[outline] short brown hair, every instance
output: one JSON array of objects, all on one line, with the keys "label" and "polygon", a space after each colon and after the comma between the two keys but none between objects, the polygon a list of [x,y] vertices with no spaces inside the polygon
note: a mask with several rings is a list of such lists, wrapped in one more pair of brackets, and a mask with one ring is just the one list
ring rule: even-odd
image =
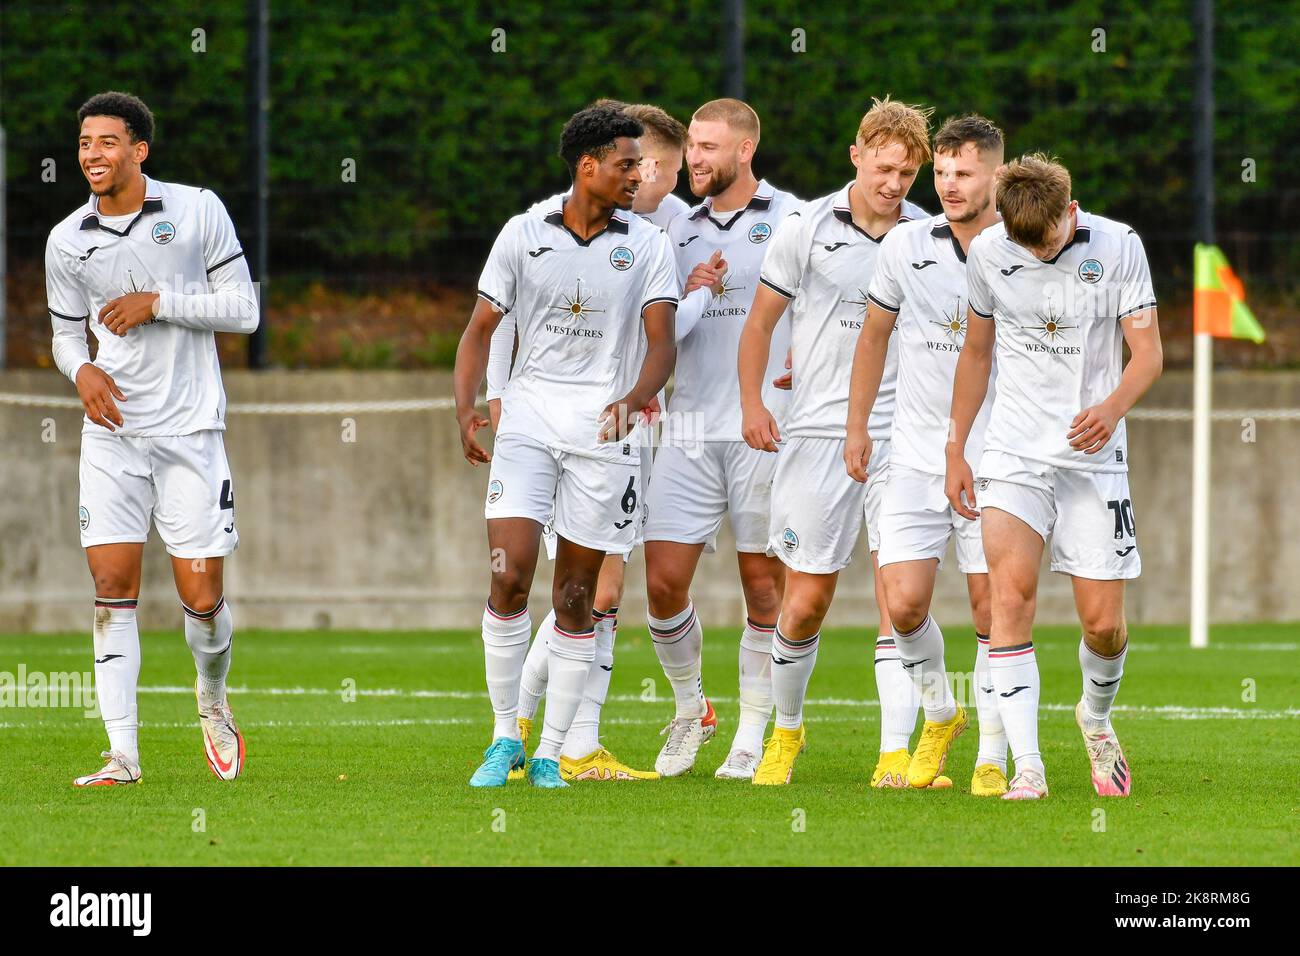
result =
[{"label": "short brown hair", "polygon": [[731,98],[723,98],[710,101],[699,107],[692,116],[692,120],[707,122],[719,121],[724,122],[734,130],[751,139],[757,144],[760,136],[760,123],[756,112],[747,104],[740,100]]},{"label": "short brown hair", "polygon": [[1043,153],[1034,153],[1012,160],[1000,169],[996,178],[996,202],[1004,221],[1006,234],[1014,241],[1031,249],[1045,246],[1067,211],[1071,198],[1071,178],[1067,169],[1052,157]]},{"label": "short brown hair", "polygon": [[920,165],[930,160],[932,155],[929,139],[929,120],[933,113],[933,108],[905,104],[893,100],[887,95],[883,100],[873,97],[873,105],[862,118],[855,139],[859,149],[880,149],[895,141],[903,146],[909,159]]},{"label": "short brown hair", "polygon": [[642,139],[648,140],[655,145],[678,151],[684,150],[687,137],[687,128],[660,107],[648,104],[633,104],[625,107],[623,112],[640,121],[645,130]]},{"label": "short brown hair", "polygon": [[1000,161],[1003,154],[1004,144],[1004,135],[996,125],[986,118],[977,114],[972,113],[947,119],[935,136],[934,145],[935,153],[957,154],[967,143],[973,143],[980,153],[994,153]]}]

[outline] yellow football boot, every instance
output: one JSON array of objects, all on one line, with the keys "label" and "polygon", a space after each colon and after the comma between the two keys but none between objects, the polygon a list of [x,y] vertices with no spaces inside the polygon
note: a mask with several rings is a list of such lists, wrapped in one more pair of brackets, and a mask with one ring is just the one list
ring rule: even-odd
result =
[{"label": "yellow football boot", "polygon": [[[520,733],[520,737],[526,753],[530,735],[533,724],[533,720],[528,718],[518,717],[517,722]],[[525,767],[521,766],[517,768],[510,770],[508,776],[508,780],[521,780],[525,779]]]},{"label": "yellow football boot", "polygon": [[[912,756],[904,749],[880,753],[879,760],[871,778],[870,786],[879,789],[907,789],[906,777]],[[928,788],[935,789],[946,789],[953,786],[950,778],[941,775],[936,777]]]},{"label": "yellow football boot", "polygon": [[920,739],[907,771],[908,786],[918,789],[929,787],[939,775],[945,764],[953,742],[968,726],[968,714],[959,704],[954,717],[943,723],[925,720]]},{"label": "yellow football boot", "polygon": [[784,785],[790,782],[795,761],[798,756],[806,747],[806,736],[805,729],[802,724],[797,730],[775,727],[773,736],[766,741],[762,758],[752,780],[753,785]]},{"label": "yellow football boot", "polygon": [[657,772],[636,770],[620,762],[607,750],[602,748],[580,759],[572,759],[562,756],[560,760],[560,773],[562,778],[567,781],[591,780],[606,781],[656,780],[661,778]]},{"label": "yellow football boot", "polygon": [[971,795],[976,796],[994,797],[1004,795],[1008,789],[1007,774],[996,765],[991,763],[984,763],[976,766],[971,783]]}]

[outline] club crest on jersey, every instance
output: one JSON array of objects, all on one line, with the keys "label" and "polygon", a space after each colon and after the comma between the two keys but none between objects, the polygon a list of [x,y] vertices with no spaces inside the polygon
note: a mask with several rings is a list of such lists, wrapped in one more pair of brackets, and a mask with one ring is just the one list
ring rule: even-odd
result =
[{"label": "club crest on jersey", "polygon": [[1102,278],[1103,272],[1102,264],[1096,258],[1089,258],[1080,263],[1078,270],[1079,277],[1082,281],[1092,284],[1097,282]]},{"label": "club crest on jersey", "polygon": [[766,241],[770,237],[772,230],[769,224],[765,222],[760,222],[752,226],[748,234],[749,241],[756,244],[760,244]]},{"label": "club crest on jersey", "polygon": [[83,531],[87,530],[90,522],[90,514],[88,510],[85,506],[79,506],[79,521],[80,529]]},{"label": "club crest on jersey", "polygon": [[492,479],[488,485],[487,503],[492,504],[500,499],[504,491],[503,484],[500,479]]},{"label": "club crest on jersey", "polygon": [[167,221],[157,222],[153,227],[151,234],[154,242],[160,244],[165,244],[171,241],[175,237],[176,231],[174,225]]},{"label": "club crest on jersey", "polygon": [[782,536],[782,544],[783,548],[787,554],[792,554],[796,552],[799,546],[799,540],[798,536],[790,527],[784,529]]},{"label": "club crest on jersey", "polygon": [[625,271],[631,267],[634,261],[634,256],[631,250],[625,246],[619,246],[611,251],[609,259],[612,266],[619,271]]}]

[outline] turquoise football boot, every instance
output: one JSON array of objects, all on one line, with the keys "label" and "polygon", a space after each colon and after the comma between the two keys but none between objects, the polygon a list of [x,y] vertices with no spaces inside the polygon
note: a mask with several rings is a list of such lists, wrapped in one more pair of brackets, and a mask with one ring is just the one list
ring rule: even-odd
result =
[{"label": "turquoise football boot", "polygon": [[533,786],[546,789],[566,788],[569,784],[563,780],[560,774],[558,761],[542,758],[533,758],[528,761],[526,771],[528,782]]},{"label": "turquoise football boot", "polygon": [[525,752],[523,743],[519,740],[503,737],[495,739],[485,752],[483,761],[469,781],[470,787],[500,787],[506,785],[510,771],[524,765],[525,761]]}]

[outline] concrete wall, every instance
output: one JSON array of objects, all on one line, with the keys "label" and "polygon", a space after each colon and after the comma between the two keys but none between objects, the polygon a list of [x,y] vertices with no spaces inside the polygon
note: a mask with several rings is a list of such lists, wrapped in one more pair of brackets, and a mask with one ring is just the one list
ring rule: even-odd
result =
[{"label": "concrete wall", "polygon": [[[234,469],[240,548],[228,563],[227,592],[242,625],[283,628],[476,628],[487,589],[488,561],[481,507],[488,471],[463,462],[453,413],[355,414],[355,442],[344,441],[344,415],[230,415],[226,446]],[[89,627],[93,590],[78,541],[77,490],[80,414],[77,410],[0,405],[0,631],[76,630]],[[1215,422],[1211,615],[1215,621],[1300,620],[1300,421],[1258,421],[1252,443],[1240,421]],[[1129,617],[1135,623],[1175,623],[1187,620],[1190,547],[1191,423],[1130,420],[1131,481],[1144,576],[1130,587]],[[451,396],[448,373],[230,372],[226,377],[230,402],[356,401]],[[713,556],[705,556],[692,594],[707,624],[739,625],[743,611],[729,531]],[[1216,408],[1300,408],[1300,373],[1220,373],[1215,380]],[[147,547],[141,619],[146,628],[175,628],[181,621],[165,552],[155,535]],[[876,616],[864,535],[854,563],[843,573],[830,624],[874,626]],[[70,384],[54,372],[0,372],[0,392],[74,397]],[[1046,623],[1074,620],[1069,579],[1044,572],[1038,618]],[[935,613],[953,622],[967,620],[964,583],[951,567],[941,570]],[[1190,408],[1190,374],[1165,375],[1143,407]],[[630,624],[644,619],[644,571],[639,553],[630,565],[622,618]],[[535,615],[549,603],[550,565],[542,558],[533,603]]]}]

